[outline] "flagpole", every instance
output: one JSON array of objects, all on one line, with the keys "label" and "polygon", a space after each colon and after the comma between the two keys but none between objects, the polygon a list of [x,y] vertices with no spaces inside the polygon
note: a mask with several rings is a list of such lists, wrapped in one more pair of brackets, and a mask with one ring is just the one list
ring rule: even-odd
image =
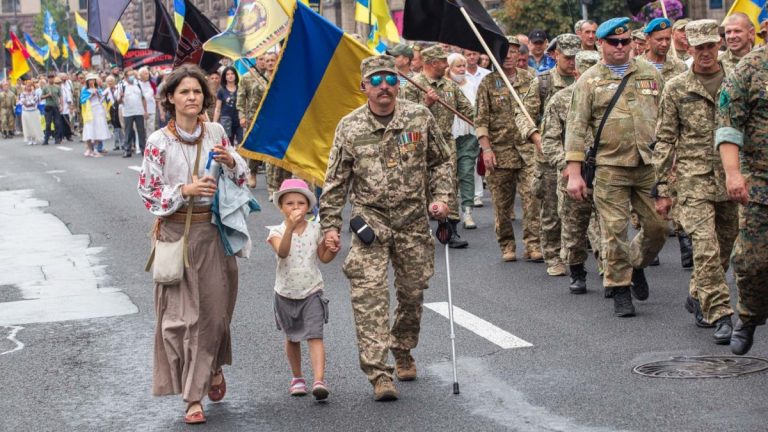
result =
[{"label": "flagpole", "polygon": [[[465,116],[454,108],[449,105],[441,99],[438,98],[436,102],[443,106],[461,119],[469,124],[474,127],[474,122],[470,119]],[[428,90],[413,80],[409,77],[400,72],[397,73],[404,78],[412,84],[418,89],[423,92],[427,94]]]},{"label": "flagpole", "polygon": [[474,23],[466,11],[461,0],[455,0],[462,14],[470,27],[482,45],[486,53],[495,67],[499,72],[499,74],[523,113],[533,126],[537,126],[536,122],[535,122],[527,111],[522,101],[517,93],[514,89],[500,65],[483,38],[482,37]]}]

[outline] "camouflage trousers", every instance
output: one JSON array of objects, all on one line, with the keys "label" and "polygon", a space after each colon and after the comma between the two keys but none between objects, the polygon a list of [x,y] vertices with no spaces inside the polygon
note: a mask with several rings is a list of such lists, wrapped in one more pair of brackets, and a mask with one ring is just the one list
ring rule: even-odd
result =
[{"label": "camouflage trousers", "polygon": [[535,196],[540,200],[540,240],[542,252],[545,262],[549,265],[553,265],[560,262],[561,244],[562,237],[561,232],[561,220],[558,211],[558,197],[557,193],[559,173],[556,168],[547,163],[537,162],[535,175],[534,192]]},{"label": "camouflage trousers", "polygon": [[13,112],[7,109],[2,109],[4,110],[0,110],[0,130],[4,132],[13,132],[15,129],[15,118]]},{"label": "camouflage trousers", "polygon": [[267,187],[268,193],[271,198],[274,192],[278,191],[283,181],[292,177],[292,173],[284,169],[268,163],[267,162],[265,171],[267,182]]},{"label": "camouflage trousers", "polygon": [[540,250],[540,202],[534,195],[532,190],[534,173],[534,165],[527,165],[520,169],[502,168],[496,168],[491,172],[486,172],[486,182],[490,190],[495,212],[495,230],[498,242],[502,250],[506,248],[515,246],[515,238],[512,220],[516,192],[519,191],[522,200],[523,216],[523,238],[526,254]]},{"label": "camouflage trousers", "polygon": [[706,321],[712,323],[724,316],[729,316],[733,314],[730,302],[730,294],[725,275],[728,269],[730,256],[738,231],[738,204],[730,201],[719,202],[689,197],[683,197],[677,200],[677,216],[692,240],[694,268],[691,278],[690,291],[691,296],[699,300]]},{"label": "camouflage trousers", "polygon": [[[602,234],[601,254],[604,266],[604,288],[630,286],[633,268],[644,268],[654,259],[663,246],[666,239],[666,225],[655,210],[655,204],[649,193],[655,182],[655,175],[651,164],[634,167],[598,166],[595,177],[594,192],[594,201],[598,212]],[[637,212],[642,228],[630,243],[627,239],[630,214],[630,206]]]},{"label": "camouflage trousers", "polygon": [[[378,239],[368,247],[353,236],[350,251],[342,268],[351,285],[351,300],[356,328],[360,367],[372,384],[382,375],[392,378],[394,368],[388,363],[389,350],[409,351],[416,347],[418,342],[423,305],[423,291],[428,288],[428,282],[434,273],[434,242],[428,230],[424,232],[410,232],[394,233],[385,241]],[[388,267],[390,260],[394,270],[394,285],[397,303],[394,315],[394,321],[390,327],[389,307],[390,297],[388,278]]]},{"label": "camouflage trousers", "polygon": [[576,265],[585,263],[588,257],[587,245],[588,238],[595,252],[598,257],[601,243],[600,236],[600,226],[594,204],[592,195],[583,201],[572,200],[567,192],[567,179],[561,177],[558,186],[558,205],[562,228],[562,239],[561,258],[566,265]]},{"label": "camouflage trousers", "polygon": [[444,137],[450,149],[452,181],[453,195],[447,204],[449,209],[448,219],[456,221],[460,220],[460,209],[459,207],[460,199],[458,187],[459,187],[458,171],[457,146],[456,140],[451,137]]},{"label": "camouflage trousers", "polygon": [[732,264],[738,290],[739,300],[737,308],[738,314],[743,323],[753,325],[763,325],[768,317],[768,205],[751,202],[746,206],[740,206],[739,213],[739,230],[734,247],[732,258]]}]

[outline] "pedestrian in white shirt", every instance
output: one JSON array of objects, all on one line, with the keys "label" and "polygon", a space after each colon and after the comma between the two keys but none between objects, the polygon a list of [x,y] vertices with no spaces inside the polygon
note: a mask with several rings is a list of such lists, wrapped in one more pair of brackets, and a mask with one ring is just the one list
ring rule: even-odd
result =
[{"label": "pedestrian in white shirt", "polygon": [[138,73],[139,81],[138,81],[145,99],[148,115],[145,124],[146,135],[149,136],[156,130],[156,112],[157,114],[156,92],[155,88],[150,80],[150,74],[149,70],[146,66],[139,69]]},{"label": "pedestrian in white shirt", "polygon": [[125,73],[125,79],[120,84],[118,94],[118,102],[120,102],[123,113],[124,125],[124,130],[126,138],[123,157],[127,158],[131,157],[134,150],[134,142],[138,134],[138,153],[143,156],[145,146],[146,138],[145,122],[149,116],[147,105],[147,101],[136,78],[136,72],[128,69]]}]

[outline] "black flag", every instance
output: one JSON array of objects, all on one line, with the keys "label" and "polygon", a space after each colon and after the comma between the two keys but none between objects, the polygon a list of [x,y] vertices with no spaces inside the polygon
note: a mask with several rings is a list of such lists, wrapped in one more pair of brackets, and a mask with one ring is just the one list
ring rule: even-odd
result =
[{"label": "black flag", "polygon": [[185,0],[185,9],[184,22],[175,54],[174,68],[185,63],[192,63],[198,65],[204,70],[209,72],[218,68],[221,55],[209,52],[204,52],[202,44],[212,37],[220,33],[213,23],[206,17],[194,6],[190,0]]},{"label": "black flag", "polygon": [[[406,0],[404,7],[403,28],[403,37],[412,40],[434,41],[441,42],[484,53],[484,49],[462,14],[456,0]],[[506,57],[509,45],[505,35],[478,0],[465,0],[460,1],[499,63]]]},{"label": "black flag", "polygon": [[174,56],[176,52],[176,48],[178,44],[179,35],[168,12],[160,0],[155,0],[155,4],[156,8],[154,29],[152,38],[149,45],[150,49]]}]

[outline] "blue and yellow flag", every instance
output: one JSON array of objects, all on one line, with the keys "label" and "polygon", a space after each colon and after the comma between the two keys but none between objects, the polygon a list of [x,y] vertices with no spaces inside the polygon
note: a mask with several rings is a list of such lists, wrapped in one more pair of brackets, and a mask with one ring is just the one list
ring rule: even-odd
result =
[{"label": "blue and yellow flag", "polygon": [[[748,16],[756,29],[760,29],[760,23],[764,20],[768,19],[768,10],[766,10],[766,0],[736,0],[728,12],[727,16],[739,12],[743,13]],[[756,43],[762,42],[762,38],[756,35]]]},{"label": "blue and yellow flag", "polygon": [[28,33],[24,33],[25,45],[28,52],[31,58],[41,65],[44,65],[48,59],[50,55],[49,49],[47,46],[43,47],[38,46],[31,37]]},{"label": "blue and yellow flag", "polygon": [[184,0],[174,0],[174,23],[176,27],[178,33],[181,34],[183,26],[186,8]]},{"label": "blue and yellow flag", "polygon": [[369,23],[369,19],[371,25],[377,24],[377,37],[379,41],[385,39],[393,44],[400,42],[400,36],[396,26],[392,18],[387,4],[387,0],[356,0],[355,20],[362,23]]},{"label": "blue and yellow flag", "polygon": [[242,0],[239,5],[230,25],[225,31],[211,38],[204,43],[204,49],[209,52],[214,52],[233,59],[242,58],[254,58],[261,55],[284,38],[290,28],[290,17],[279,0]]},{"label": "blue and yellow flag", "polygon": [[361,60],[374,54],[363,45],[302,3],[298,2],[294,14],[292,25],[273,78],[239,152],[246,157],[265,161],[284,168],[309,181],[319,185],[323,184],[330,150],[336,127],[340,119],[366,102],[366,97],[359,89],[361,78],[359,74]]},{"label": "blue and yellow flag", "polygon": [[60,38],[57,32],[56,28],[56,24],[47,8],[45,11],[44,18],[43,37],[48,44],[50,54],[53,59],[58,59],[60,55],[60,51],[58,45]]}]

